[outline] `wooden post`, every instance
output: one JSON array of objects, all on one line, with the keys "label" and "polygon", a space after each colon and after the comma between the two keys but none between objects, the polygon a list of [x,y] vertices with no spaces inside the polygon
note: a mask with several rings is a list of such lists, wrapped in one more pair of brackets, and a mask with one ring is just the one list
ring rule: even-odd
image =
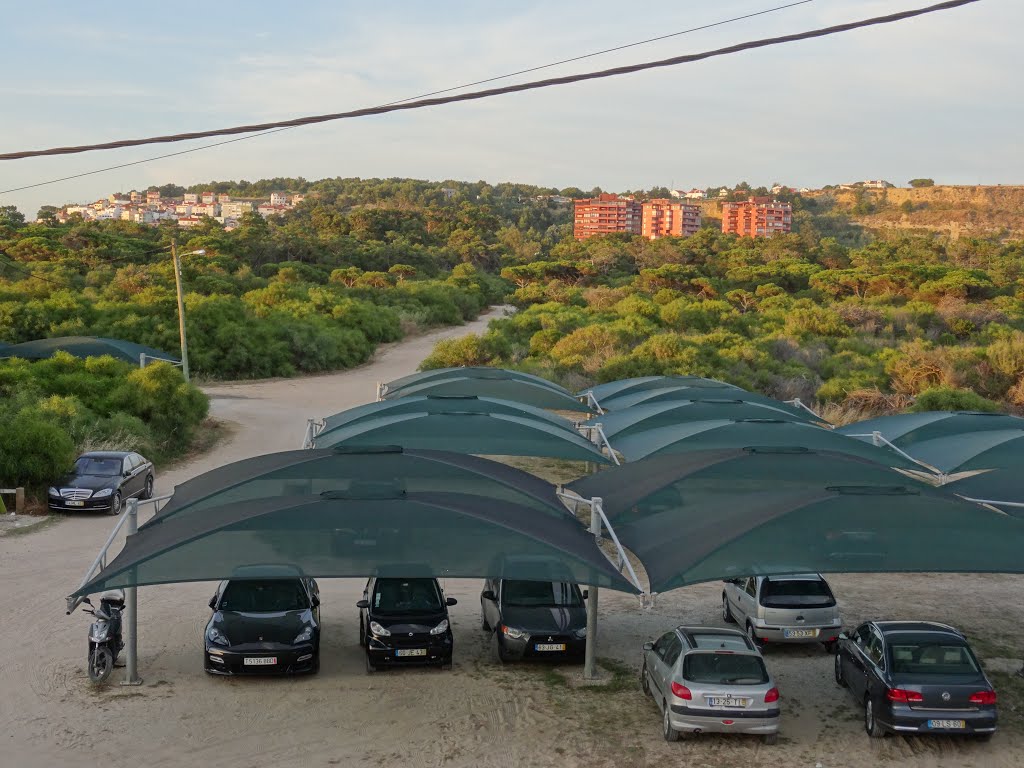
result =
[{"label": "wooden post", "polygon": [[17,487],[15,493],[15,512],[18,514],[23,514],[25,507],[25,491],[23,487]]}]

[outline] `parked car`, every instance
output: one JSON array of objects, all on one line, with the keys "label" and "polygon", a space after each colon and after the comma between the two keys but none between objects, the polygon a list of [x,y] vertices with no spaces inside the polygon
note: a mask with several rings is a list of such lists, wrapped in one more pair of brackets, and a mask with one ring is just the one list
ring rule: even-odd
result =
[{"label": "parked car", "polygon": [[97,451],[83,454],[75,462],[73,469],[53,486],[48,489],[48,507],[51,512],[103,511],[113,515],[120,514],[124,500],[134,497],[148,499],[152,497],[155,478],[155,471],[152,463],[137,453],[121,451]]},{"label": "parked car", "polygon": [[453,637],[447,608],[458,603],[455,598],[444,598],[442,589],[435,578],[384,578],[370,577],[357,606],[360,610],[360,643],[366,650],[366,668],[369,673],[385,667],[416,665],[435,665],[442,669],[452,667]]},{"label": "parked car", "polygon": [[289,578],[247,578],[222,581],[209,604],[214,612],[207,625],[204,635],[204,670],[212,674],[267,674],[316,673],[319,669],[320,625],[318,584],[312,579],[307,577]]},{"label": "parked car", "polygon": [[726,580],[722,595],[722,618],[727,622],[740,624],[754,644],[822,642],[829,653],[833,652],[841,627],[841,619],[836,600],[828,584],[820,574],[796,574],[766,577],[758,576]]},{"label": "parked car", "polygon": [[563,581],[533,581],[502,579],[487,579],[481,595],[482,629],[495,632],[494,645],[496,658],[501,662],[526,658],[568,658],[579,662],[585,654],[587,629],[585,601],[589,591],[581,590],[577,584]]},{"label": "parked car", "polygon": [[865,730],[871,737],[882,737],[888,732],[924,734],[932,733],[972,735],[984,739],[990,738],[997,726],[996,693],[964,636],[951,626],[930,622],[873,621],[862,624],[851,632],[841,634],[835,658],[835,679],[840,686],[847,687],[864,709]]},{"label": "parked car", "polygon": [[644,692],[652,695],[662,713],[664,739],[676,742],[681,736],[710,732],[760,735],[767,744],[776,743],[780,716],[780,694],[766,668],[759,650],[747,636],[739,630],[681,626],[662,635],[657,641],[644,644],[641,685]]}]

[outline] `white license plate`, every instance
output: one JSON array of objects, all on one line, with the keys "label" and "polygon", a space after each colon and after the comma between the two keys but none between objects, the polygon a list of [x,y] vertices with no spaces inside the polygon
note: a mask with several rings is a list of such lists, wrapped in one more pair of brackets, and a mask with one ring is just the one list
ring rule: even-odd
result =
[{"label": "white license plate", "polygon": [[745,698],[723,697],[708,696],[706,698],[708,705],[715,706],[737,708],[743,708],[749,706],[751,699]]},{"label": "white license plate", "polygon": [[428,653],[426,649],[399,649],[395,651],[395,655],[399,657],[424,656]]},{"label": "white license plate", "polygon": [[68,506],[80,507],[84,506],[84,501],[76,500],[67,501]]},{"label": "white license plate", "polygon": [[784,637],[788,639],[809,638],[813,638],[818,636],[819,630],[817,629],[786,629],[784,632]]},{"label": "white license plate", "polygon": [[928,728],[937,729],[963,729],[967,726],[964,720],[928,720],[927,723]]},{"label": "white license plate", "polygon": [[535,644],[535,651],[540,652],[557,652],[566,650],[566,644]]},{"label": "white license plate", "polygon": [[276,657],[245,657],[242,663],[246,666],[276,665],[277,661]]}]

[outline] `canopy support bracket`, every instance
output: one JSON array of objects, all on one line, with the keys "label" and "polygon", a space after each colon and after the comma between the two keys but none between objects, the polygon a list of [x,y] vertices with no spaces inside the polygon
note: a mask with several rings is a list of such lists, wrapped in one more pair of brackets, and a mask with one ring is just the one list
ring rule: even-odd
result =
[{"label": "canopy support bracket", "polygon": [[946,482],[947,475],[939,469],[923,461],[917,459],[894,444],[876,430],[870,433],[858,434],[848,434],[847,437],[858,438],[871,438],[872,444],[878,447],[887,447],[906,459],[924,468],[938,477],[940,486]]},{"label": "canopy support bracket", "polygon": [[[137,686],[142,684],[142,679],[138,674],[138,623],[137,586],[124,588],[125,598],[124,623],[125,627],[124,638],[126,651],[125,656],[126,666],[125,679],[120,685],[129,686]],[[128,500],[126,513],[127,519],[127,528],[126,535],[130,536],[138,532],[138,511],[139,501],[133,498]]]}]

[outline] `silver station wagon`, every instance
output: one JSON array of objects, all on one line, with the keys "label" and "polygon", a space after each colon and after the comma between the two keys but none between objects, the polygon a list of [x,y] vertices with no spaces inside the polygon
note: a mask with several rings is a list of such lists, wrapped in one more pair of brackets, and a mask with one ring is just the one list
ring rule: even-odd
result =
[{"label": "silver station wagon", "polygon": [[776,743],[780,715],[779,692],[766,668],[761,654],[745,634],[736,630],[705,627],[679,627],[644,645],[641,685],[645,693],[652,695],[662,713],[664,739],[675,742],[682,736],[707,732],[761,735],[767,744]]},{"label": "silver station wagon", "polygon": [[841,619],[836,600],[828,584],[820,574],[796,574],[765,577],[750,577],[726,580],[722,595],[722,617],[725,622],[740,624],[754,644],[762,646],[768,643],[796,643],[819,642],[824,644],[826,651],[833,652],[841,629]]}]

